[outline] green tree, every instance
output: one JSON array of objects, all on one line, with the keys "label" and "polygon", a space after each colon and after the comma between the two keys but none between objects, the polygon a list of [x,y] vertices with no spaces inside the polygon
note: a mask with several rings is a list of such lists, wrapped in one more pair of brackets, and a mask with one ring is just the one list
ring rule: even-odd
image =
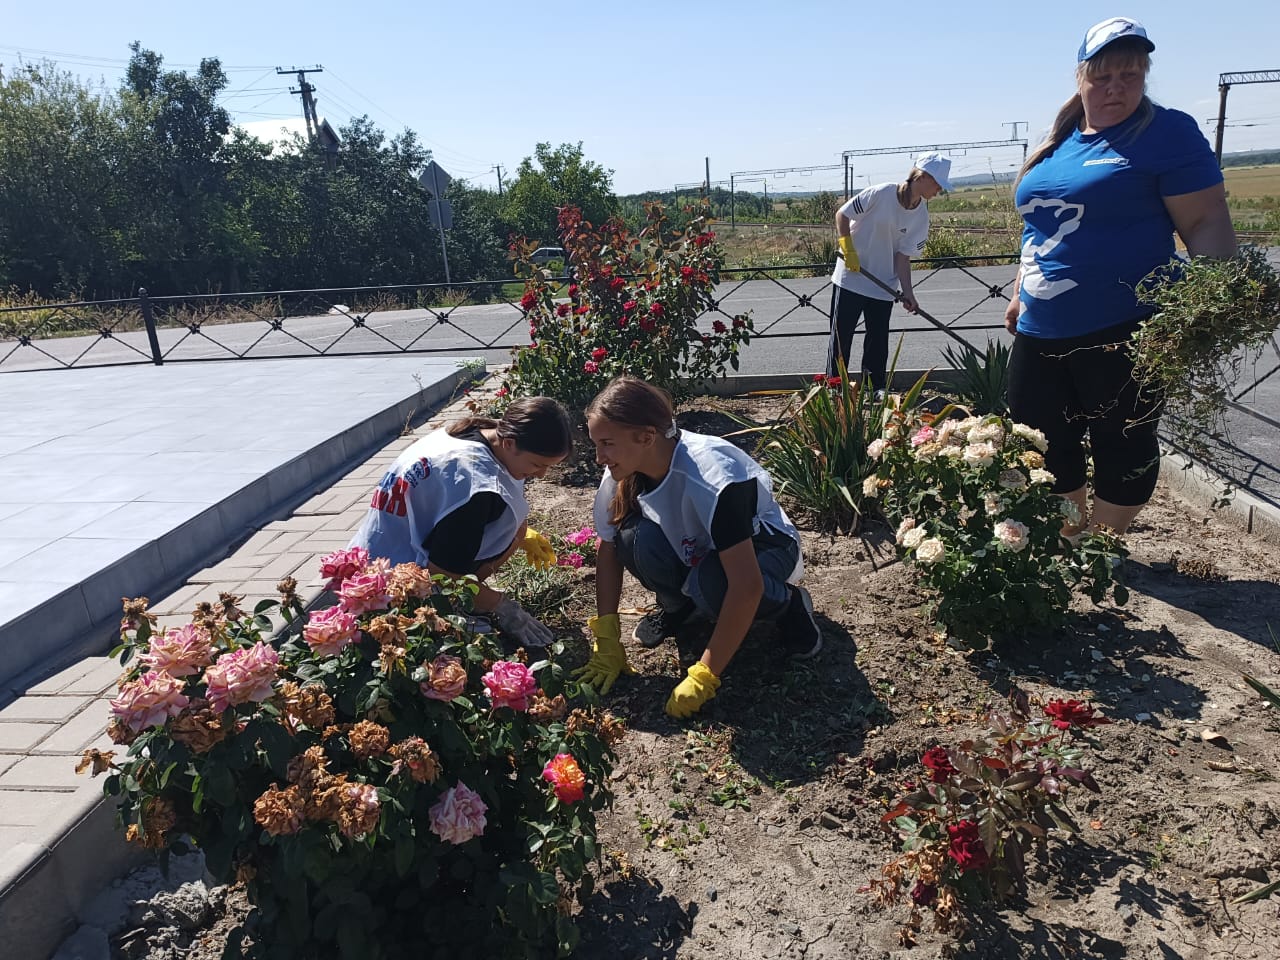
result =
[{"label": "green tree", "polygon": [[541,242],[553,243],[557,235],[557,209],[569,205],[577,206],[590,223],[602,224],[618,211],[618,202],[612,190],[612,171],[584,158],[582,144],[563,144],[553,149],[548,142],[536,144],[533,157],[526,157],[517,168],[516,177],[507,193],[504,210],[506,223],[512,231]]}]

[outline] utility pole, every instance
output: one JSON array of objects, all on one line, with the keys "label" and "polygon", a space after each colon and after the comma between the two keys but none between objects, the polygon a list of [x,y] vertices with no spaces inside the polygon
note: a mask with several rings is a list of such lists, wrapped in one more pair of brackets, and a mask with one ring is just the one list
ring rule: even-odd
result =
[{"label": "utility pole", "polygon": [[277,75],[295,73],[298,79],[298,88],[290,88],[290,94],[301,94],[304,114],[309,140],[312,144],[316,144],[319,133],[319,123],[313,95],[317,88],[306,80],[306,74],[323,72],[323,66],[317,65],[311,68],[276,68]]},{"label": "utility pole", "polygon": [[1280,70],[1263,70],[1220,74],[1219,83],[1220,100],[1215,139],[1215,155],[1221,168],[1221,163],[1224,131],[1226,124],[1226,107],[1228,94],[1233,84],[1245,84],[1269,82],[1280,82]]},{"label": "utility pole", "polygon": [[503,172],[500,164],[495,164],[493,168],[496,172],[498,183],[499,195],[501,199],[503,195],[503,185],[502,176]]},{"label": "utility pole", "polygon": [[1024,129],[1024,137],[1022,142],[1023,156],[1023,164],[1025,165],[1028,145],[1025,132],[1029,131],[1029,123],[1025,121],[1002,122],[1002,125],[1012,127],[1010,140],[1015,142],[1018,138],[1018,127],[1021,125]]},{"label": "utility pole", "polygon": [[704,196],[708,197],[710,196],[711,182],[710,178],[709,157],[705,157],[706,164],[705,171],[705,181]]}]

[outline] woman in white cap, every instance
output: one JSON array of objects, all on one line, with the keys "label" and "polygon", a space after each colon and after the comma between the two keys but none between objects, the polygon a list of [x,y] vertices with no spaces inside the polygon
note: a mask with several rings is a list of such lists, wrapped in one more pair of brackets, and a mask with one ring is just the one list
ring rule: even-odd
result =
[{"label": "woman in white cap", "polygon": [[[1016,334],[1011,356],[1009,398],[1013,418],[1042,430],[1048,441],[1046,467],[1055,477],[1055,490],[1076,506],[1063,533],[1072,536],[1090,524],[1123,533],[1153,493],[1159,471],[1158,419],[1162,400],[1139,389],[1133,378],[1131,353],[1114,345],[1126,343],[1150,310],[1137,302],[1134,288],[1151,271],[1175,257],[1174,231],[1183,239],[1189,254],[1226,258],[1237,251],[1221,172],[1207,141],[1192,116],[1154,104],[1145,93],[1153,44],[1140,22],[1118,16],[1092,26],[1077,53],[1076,94],[1061,108],[1048,138],[1029,157],[1019,175],[1014,198],[1025,223],[1016,294],[1005,314],[1006,327]],[[1086,486],[1085,436],[1093,459],[1093,503]]]},{"label": "woman in white cap", "polygon": [[612,380],[586,408],[588,431],[595,446],[597,462],[607,468],[594,502],[595,522],[601,538],[596,574],[597,614],[587,622],[593,637],[593,656],[576,676],[605,693],[621,673],[632,673],[622,644],[618,608],[625,569],[656,596],[658,609],[639,622],[631,638],[649,648],[670,637],[690,643],[705,641],[705,649],[667,700],[666,713],[677,718],[690,717],[717,693],[721,676],[755,620],[777,623],[780,653],[807,660],[819,652],[823,643],[808,592],[796,584],[803,572],[799,533],[772,496],[770,477],[749,455],[724,439],[677,429],[669,396],[657,388],[631,376]]},{"label": "woman in white cap", "polygon": [[850,198],[836,213],[835,222],[840,252],[832,278],[831,334],[827,362],[827,376],[839,376],[839,361],[848,369],[853,335],[862,316],[866,321],[861,368],[877,392],[885,390],[888,358],[889,320],[895,297],[863,275],[861,271],[900,291],[899,298],[908,312],[915,313],[918,306],[912,289],[911,258],[924,249],[930,227],[926,201],[949,189],[950,160],[937,152],[922,153],[903,183],[888,182],[870,186]]},{"label": "woman in white cap", "polygon": [[513,599],[485,583],[519,549],[523,549],[533,566],[555,563],[555,554],[546,538],[527,525],[529,507],[523,490],[526,480],[543,477],[550,467],[563,461],[572,450],[571,424],[564,406],[548,397],[528,397],[509,403],[500,419],[470,416],[431,432],[400,452],[374,491],[366,517],[349,546],[365,548],[372,558],[385,558],[393,564],[415,562],[433,573],[455,578],[473,576],[480,582],[473,607],[519,643],[531,647],[546,646],[553,638],[552,631],[527,612]]}]

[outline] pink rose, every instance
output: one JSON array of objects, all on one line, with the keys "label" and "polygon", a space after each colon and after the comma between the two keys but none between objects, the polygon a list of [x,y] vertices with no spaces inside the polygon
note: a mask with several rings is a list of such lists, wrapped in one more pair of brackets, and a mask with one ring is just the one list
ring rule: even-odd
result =
[{"label": "pink rose", "polygon": [[567,566],[575,568],[582,568],[584,561],[584,556],[577,552],[571,552],[560,555],[556,563],[561,566]]},{"label": "pink rose", "polygon": [[177,715],[188,706],[189,700],[183,693],[184,685],[182,681],[166,673],[151,671],[134,680],[121,685],[117,698],[110,701],[111,714],[132,731],[136,732],[152,726],[160,726],[169,718]]},{"label": "pink rose", "polygon": [[1020,522],[1012,520],[1002,520],[994,526],[994,535],[1001,545],[1012,552],[1017,553],[1024,549],[1028,544],[1028,527]]},{"label": "pink rose", "polygon": [[335,551],[321,558],[320,575],[326,578],[326,589],[336,589],[347,578],[363,570],[369,561],[369,553],[361,547],[351,547],[346,549]]},{"label": "pink rose", "polygon": [[335,656],[356,639],[358,632],[356,617],[350,612],[338,604],[324,610],[311,613],[309,620],[303,631],[303,638],[318,656]]},{"label": "pink rose", "polygon": [[225,654],[204,671],[210,705],[215,712],[221,713],[230,707],[249,702],[260,702],[270,697],[278,674],[279,658],[275,650],[261,640],[248,648],[242,648]]},{"label": "pink rose", "polygon": [[420,683],[420,690],[425,697],[449,703],[464,692],[467,679],[467,675],[460,658],[455,656],[442,654],[429,664],[423,664],[429,676]]},{"label": "pink rose", "polygon": [[139,657],[140,661],[152,670],[166,673],[172,677],[181,677],[198,674],[200,670],[212,662],[214,653],[209,630],[195,624],[188,624],[178,628],[173,628],[151,638],[149,652]]},{"label": "pink rose", "polygon": [[589,360],[584,363],[583,368],[584,372],[593,374],[599,371],[599,366],[597,362],[593,360]]},{"label": "pink rose", "polygon": [[338,592],[342,608],[353,614],[359,614],[371,611],[388,609],[391,604],[391,598],[387,590],[388,578],[385,570],[370,566],[363,572],[348,577],[341,585]]},{"label": "pink rose", "polygon": [[457,786],[447,790],[429,810],[430,829],[445,842],[461,844],[474,837],[482,835],[487,824],[485,816],[487,807],[478,795],[460,781]]},{"label": "pink rose", "polygon": [[936,437],[936,432],[929,426],[927,425],[922,427],[911,437],[910,442],[912,447],[918,447],[932,440]]},{"label": "pink rose", "polygon": [[482,677],[482,681],[487,689],[494,708],[507,707],[517,711],[526,711],[528,707],[528,698],[537,691],[537,681],[527,666],[519,662],[507,661],[499,661],[494,663],[491,671]]}]

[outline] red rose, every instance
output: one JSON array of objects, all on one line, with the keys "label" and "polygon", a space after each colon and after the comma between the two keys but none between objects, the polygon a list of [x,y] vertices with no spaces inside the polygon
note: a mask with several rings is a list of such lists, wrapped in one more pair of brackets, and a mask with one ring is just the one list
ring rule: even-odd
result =
[{"label": "red rose", "polygon": [[616,291],[625,286],[625,280],[621,277],[614,277],[609,282],[609,289],[612,291]]},{"label": "red rose", "polygon": [[712,325],[715,332],[721,334],[727,331],[726,325],[721,320],[715,320]]},{"label": "red rose", "polygon": [[583,366],[583,370],[588,373],[594,373],[598,372],[599,368],[598,364],[594,361],[586,361]]},{"label": "red rose", "polygon": [[819,373],[814,375],[813,382],[818,383],[824,383],[827,381],[827,377],[825,374]]},{"label": "red rose", "polygon": [[497,390],[495,396],[499,398],[505,397],[509,392],[506,387],[502,387]]},{"label": "red rose", "polygon": [[646,317],[641,319],[639,323],[641,330],[645,332],[652,332],[657,326],[656,321]]},{"label": "red rose", "polygon": [[638,305],[637,301],[633,300],[628,300],[623,305],[623,311],[630,311],[635,310]]},{"label": "red rose", "polygon": [[575,283],[569,285],[568,289],[568,293],[570,297],[576,297],[578,294],[579,286]]},{"label": "red rose", "polygon": [[564,303],[557,305],[556,310],[557,317],[566,317],[570,312],[571,308],[570,304]]},{"label": "red rose", "polygon": [[946,826],[951,839],[948,854],[958,865],[962,871],[976,870],[987,866],[991,860],[980,837],[978,824],[969,820],[963,820],[955,824]]},{"label": "red rose", "polygon": [[604,358],[608,352],[606,348],[602,347],[597,347],[591,352],[592,359],[598,361]]},{"label": "red rose", "polygon": [[1074,699],[1068,700],[1051,700],[1044,707],[1044,713],[1053,718],[1052,725],[1062,731],[1074,726],[1086,729],[1099,725],[1110,724],[1110,720],[1095,713],[1092,706]]},{"label": "red rose", "polygon": [[936,885],[917,882],[911,891],[910,896],[914,904],[918,906],[925,907],[933,903],[937,896],[937,889]]},{"label": "red rose", "polygon": [[536,294],[532,291],[525,292],[520,301],[521,307],[527,311],[533,308],[537,302]]},{"label": "red rose", "polygon": [[587,314],[590,310],[589,305],[584,304],[576,308],[575,314],[580,316]]},{"label": "red rose", "polygon": [[744,318],[739,316],[740,317],[734,317],[732,324],[735,329],[741,328],[745,326],[746,322]]},{"label": "red rose", "polygon": [[946,782],[949,777],[957,773],[949,758],[947,750],[941,746],[935,746],[926,751],[922,757],[922,765],[930,770],[930,775],[933,782],[938,783]]},{"label": "red rose", "polygon": [[649,309],[650,314],[656,317],[661,317],[665,311],[664,305],[660,302],[654,302]]},{"label": "red rose", "polygon": [[827,380],[827,386],[833,389],[838,388],[841,384],[842,381],[840,377],[832,377]]},{"label": "red rose", "polygon": [[686,265],[681,267],[680,270],[681,276],[686,279],[691,278],[694,272],[692,267]]}]

